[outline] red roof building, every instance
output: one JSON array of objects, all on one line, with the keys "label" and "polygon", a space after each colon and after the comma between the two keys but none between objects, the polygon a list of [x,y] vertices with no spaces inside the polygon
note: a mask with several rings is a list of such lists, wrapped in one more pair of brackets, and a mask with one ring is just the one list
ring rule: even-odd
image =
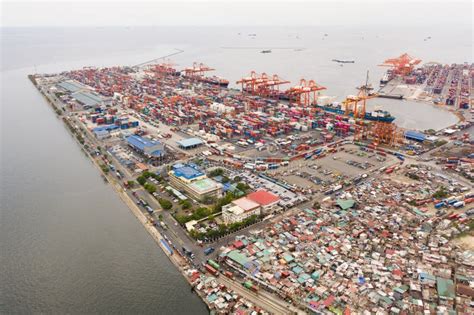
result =
[{"label": "red roof building", "polygon": [[251,200],[259,204],[263,207],[267,207],[275,205],[281,200],[278,196],[271,193],[265,190],[258,190],[258,191],[248,194],[246,197]]}]

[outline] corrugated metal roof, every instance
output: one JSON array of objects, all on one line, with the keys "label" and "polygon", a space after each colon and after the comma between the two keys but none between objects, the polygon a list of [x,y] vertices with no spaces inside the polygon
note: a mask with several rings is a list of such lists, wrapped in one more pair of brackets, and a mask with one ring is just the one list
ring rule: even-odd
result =
[{"label": "corrugated metal roof", "polygon": [[405,132],[405,137],[411,139],[420,141],[424,141],[426,139],[426,135],[420,132],[415,131],[411,130],[409,130]]},{"label": "corrugated metal roof", "polygon": [[185,148],[188,147],[196,146],[204,143],[203,142],[201,139],[197,138],[187,138],[189,139],[185,139],[178,141],[177,140],[178,145]]},{"label": "corrugated metal roof", "polygon": [[160,144],[158,141],[153,141],[136,135],[132,135],[128,137],[126,137],[126,139],[127,143],[132,146],[138,149],[143,151],[145,148],[146,147],[151,147]]},{"label": "corrugated metal roof", "polygon": [[93,94],[86,92],[76,92],[71,95],[71,96],[78,101],[85,105],[92,106],[99,104],[102,102],[102,99],[99,97]]}]

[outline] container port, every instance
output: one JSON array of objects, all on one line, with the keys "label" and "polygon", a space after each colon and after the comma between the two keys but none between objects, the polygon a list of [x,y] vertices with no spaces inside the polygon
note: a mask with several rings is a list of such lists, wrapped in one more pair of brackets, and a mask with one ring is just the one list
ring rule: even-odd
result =
[{"label": "container port", "polygon": [[[113,186],[211,311],[221,314],[235,313],[250,314],[361,313],[365,312],[403,314],[428,312],[441,313],[469,313],[473,296],[474,267],[472,263],[473,213],[473,125],[469,118],[443,130],[405,130],[396,126],[396,117],[383,110],[367,110],[366,105],[381,95],[393,97],[401,88],[391,94],[374,93],[367,79],[357,92],[340,101],[323,94],[326,88],[312,79],[301,79],[295,84],[276,75],[255,72],[234,81],[241,89],[228,88],[229,80],[205,74],[215,69],[201,63],[179,70],[169,63],[147,63],[134,67],[85,68],[48,75],[33,75],[29,78],[43,94],[81,146],[101,171],[105,181]],[[448,66],[432,65],[415,68],[420,62],[406,55],[386,62],[391,68],[382,81],[387,92],[397,82],[427,91],[469,114],[473,67],[466,64]],[[468,98],[467,108],[461,99]]]},{"label": "container port", "polygon": [[384,75],[380,82],[381,87],[378,93],[380,97],[410,99],[428,102],[438,105],[445,105],[454,110],[464,110],[469,109],[472,105],[473,100],[472,95],[473,90],[474,64],[465,63],[459,64],[444,65],[437,63],[429,63],[418,66],[422,61],[405,54],[397,58],[389,59],[384,62],[383,66],[391,67]]}]

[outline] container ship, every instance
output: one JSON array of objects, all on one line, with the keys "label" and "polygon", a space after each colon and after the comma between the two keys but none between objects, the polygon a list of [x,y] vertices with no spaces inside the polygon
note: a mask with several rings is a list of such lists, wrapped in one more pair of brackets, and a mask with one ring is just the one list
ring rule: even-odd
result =
[{"label": "container ship", "polygon": [[[395,117],[393,116],[387,111],[377,109],[371,112],[366,112],[364,118],[365,120],[376,121],[386,122],[390,123],[394,121]],[[317,105],[317,107],[322,109],[322,110],[340,115],[345,115],[345,112],[341,105],[336,103],[331,104],[333,105]],[[353,117],[353,112],[352,112],[348,114],[350,115],[349,116]]]},{"label": "container ship", "polygon": [[199,79],[202,82],[214,85],[216,85],[227,88],[229,84],[229,81],[225,79],[215,76],[211,76],[213,77],[203,77]]}]

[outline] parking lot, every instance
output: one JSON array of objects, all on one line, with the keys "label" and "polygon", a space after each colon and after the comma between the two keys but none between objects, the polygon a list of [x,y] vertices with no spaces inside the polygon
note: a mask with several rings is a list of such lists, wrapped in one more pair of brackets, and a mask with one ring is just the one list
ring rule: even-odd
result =
[{"label": "parking lot", "polygon": [[352,145],[345,145],[335,153],[329,154],[322,158],[317,159],[299,160],[290,163],[288,167],[282,167],[273,171],[269,171],[270,174],[286,182],[290,185],[295,185],[302,189],[309,189],[316,190],[321,189],[338,182],[364,176],[364,174],[368,174],[372,171],[397,162],[398,160],[392,156],[388,156],[384,157],[376,154],[362,151],[358,146]]}]

